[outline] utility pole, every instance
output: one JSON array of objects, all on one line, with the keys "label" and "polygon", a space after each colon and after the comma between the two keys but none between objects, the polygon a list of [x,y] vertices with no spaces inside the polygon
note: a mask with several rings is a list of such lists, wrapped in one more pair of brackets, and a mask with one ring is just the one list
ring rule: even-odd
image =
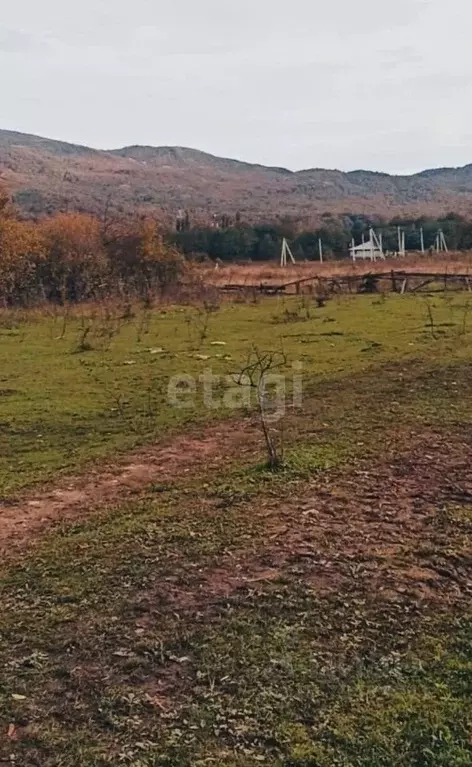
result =
[{"label": "utility pole", "polygon": [[280,263],[281,267],[287,267],[287,254],[290,259],[292,264],[296,264],[295,259],[285,237],[284,236],[282,243],[281,258]]},{"label": "utility pole", "polygon": [[283,238],[282,243],[281,255],[280,264],[281,267],[286,267],[287,263],[286,252],[286,242],[285,238]]},{"label": "utility pole", "polygon": [[401,228],[400,226],[397,227],[398,243],[398,254],[401,256],[405,256],[406,251],[405,244],[405,233]]},{"label": "utility pole", "polygon": [[435,253],[444,252],[448,252],[448,248],[444,234],[442,230],[443,229],[439,229],[436,235],[435,242]]},{"label": "utility pole", "polygon": [[448,252],[448,248],[444,234],[441,228],[440,233],[441,245],[444,252]]},{"label": "utility pole", "polygon": [[319,238],[319,257],[320,263],[323,263],[323,247],[321,238]]},{"label": "utility pole", "polygon": [[382,240],[382,234],[378,238],[373,228],[372,227],[370,231],[372,260],[376,260],[375,251],[376,246],[379,252],[380,258],[384,259],[383,247]]}]

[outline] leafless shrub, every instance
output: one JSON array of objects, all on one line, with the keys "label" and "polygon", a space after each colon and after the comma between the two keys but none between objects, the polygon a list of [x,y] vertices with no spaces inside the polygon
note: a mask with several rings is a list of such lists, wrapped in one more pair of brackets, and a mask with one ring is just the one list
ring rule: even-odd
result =
[{"label": "leafless shrub", "polygon": [[88,375],[99,388],[108,404],[110,411],[120,418],[130,432],[139,436],[156,430],[158,410],[165,391],[165,383],[149,369],[147,381],[140,391],[139,401],[130,399],[129,390],[124,391],[122,382],[116,379],[115,370],[103,360],[98,368],[85,360],[81,362]]},{"label": "leafless shrub", "polygon": [[425,301],[426,311],[428,323],[427,326],[430,332],[433,339],[437,339],[435,320],[433,312],[433,308],[428,298],[426,298]]},{"label": "leafless shrub", "polygon": [[284,457],[283,432],[283,423],[278,431],[274,429],[270,409],[270,396],[268,392],[269,377],[276,371],[286,367],[287,359],[283,351],[261,351],[257,346],[253,346],[246,363],[241,369],[236,379],[239,386],[249,387],[256,392],[256,399],[258,418],[266,449],[269,469],[273,472],[282,466]]},{"label": "leafless shrub", "polygon": [[203,305],[191,311],[186,313],[185,318],[188,333],[189,345],[191,349],[199,349],[208,337],[210,322],[215,313],[219,312],[220,304],[210,301],[204,301]]}]

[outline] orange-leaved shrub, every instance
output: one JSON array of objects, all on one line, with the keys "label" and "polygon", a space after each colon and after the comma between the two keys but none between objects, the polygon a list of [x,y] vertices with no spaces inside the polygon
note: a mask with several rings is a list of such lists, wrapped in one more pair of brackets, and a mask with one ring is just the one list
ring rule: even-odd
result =
[{"label": "orange-leaved shrub", "polygon": [[111,228],[105,244],[111,271],[114,281],[118,280],[127,285],[132,285],[138,293],[144,294],[158,290],[162,291],[176,283],[182,271],[184,260],[182,255],[175,249],[165,243],[157,222],[150,219],[140,218],[133,221],[128,221]]},{"label": "orange-leaved shrub", "polygon": [[0,187],[0,301],[3,305],[32,303],[45,300],[61,303],[71,301],[76,302],[118,294],[146,296],[157,291],[162,292],[178,282],[184,267],[184,260],[180,253],[165,243],[156,221],[140,217],[105,223],[94,216],[80,212],[62,213],[37,221],[24,221],[19,218],[5,190]]}]

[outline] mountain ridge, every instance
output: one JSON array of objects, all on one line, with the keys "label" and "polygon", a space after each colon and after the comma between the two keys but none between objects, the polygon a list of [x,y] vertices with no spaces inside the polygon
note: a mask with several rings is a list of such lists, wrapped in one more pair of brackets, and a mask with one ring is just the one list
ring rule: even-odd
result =
[{"label": "mountain ridge", "polygon": [[336,169],[310,168],[295,170],[221,157],[190,147],[131,145],[115,149],[99,149],[15,131],[0,130],[0,176],[14,194],[17,203],[26,215],[36,216],[57,210],[72,209],[99,213],[111,202],[117,211],[126,213],[135,210],[154,212],[170,220],[182,209],[191,209],[194,218],[204,220],[215,214],[241,212],[248,221],[266,220],[277,216],[289,216],[315,221],[324,213],[341,214],[346,212],[374,214],[385,217],[397,215],[434,215],[451,211],[464,213],[472,211],[472,164],[454,168],[432,168],[410,175],[397,175],[361,169],[344,172]]}]

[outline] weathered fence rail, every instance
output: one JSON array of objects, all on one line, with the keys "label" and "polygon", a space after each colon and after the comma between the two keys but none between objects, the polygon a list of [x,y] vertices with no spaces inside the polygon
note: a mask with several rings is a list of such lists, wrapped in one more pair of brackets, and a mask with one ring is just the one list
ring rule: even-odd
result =
[{"label": "weathered fence rail", "polygon": [[404,270],[393,270],[384,272],[370,272],[359,275],[350,274],[330,276],[313,275],[281,284],[266,283],[262,282],[258,284],[227,284],[220,287],[223,292],[234,293],[257,293],[267,295],[311,293],[316,290],[332,293],[341,292],[356,293],[393,292],[403,294],[408,293],[443,292],[449,289],[472,291],[472,275],[464,273],[434,272],[412,272]]}]

